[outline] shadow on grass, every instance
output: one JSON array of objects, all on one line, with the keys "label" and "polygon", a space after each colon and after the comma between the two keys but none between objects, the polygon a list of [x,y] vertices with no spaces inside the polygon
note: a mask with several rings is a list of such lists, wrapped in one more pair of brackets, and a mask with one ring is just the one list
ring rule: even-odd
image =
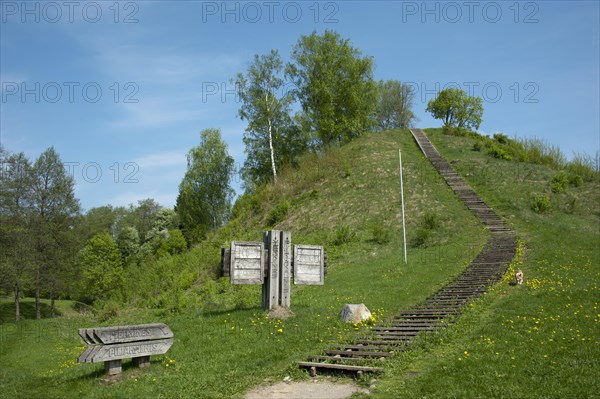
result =
[{"label": "shadow on grass", "polygon": [[[2,300],[0,303],[0,323],[13,322],[15,321],[15,307],[14,300]],[[36,319],[36,312],[35,301],[29,300],[22,300],[20,303],[20,319]],[[40,310],[41,318],[50,318],[50,311],[51,309],[49,304],[41,301],[40,306]],[[55,314],[57,317],[62,314],[55,308]]]},{"label": "shadow on grass", "polygon": [[199,309],[198,312],[199,315],[208,317],[219,316],[229,314],[233,312],[244,311],[250,311],[254,310],[260,312],[264,311],[261,306],[241,306],[231,309],[222,310],[210,309]]},{"label": "shadow on grass", "polygon": [[109,385],[120,381],[125,378],[130,378],[141,374],[147,371],[160,367],[162,363],[159,357],[151,356],[150,366],[141,368],[134,365],[133,360],[130,358],[122,360],[122,372],[114,375],[109,375],[105,373],[104,363],[89,363],[85,365],[93,370],[77,376],[71,380],[76,381],[87,381],[94,380]]}]

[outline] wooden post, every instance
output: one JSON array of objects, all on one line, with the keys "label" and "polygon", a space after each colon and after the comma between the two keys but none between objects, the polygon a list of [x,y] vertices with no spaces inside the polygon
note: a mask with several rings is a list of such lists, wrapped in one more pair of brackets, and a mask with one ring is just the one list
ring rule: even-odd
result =
[{"label": "wooden post", "polygon": [[122,369],[121,364],[121,359],[118,359],[114,360],[104,361],[105,369],[105,373],[109,375],[115,375],[121,373]]},{"label": "wooden post", "polygon": [[149,367],[150,365],[150,356],[143,356],[141,357],[134,357],[132,360],[134,366],[142,368],[145,367]]},{"label": "wooden post", "polygon": [[286,308],[290,308],[291,282],[290,283],[291,275],[291,233],[288,231],[281,231],[280,248],[281,246],[280,260],[281,267],[280,274],[280,285],[279,289],[280,293],[280,298],[279,305]]},{"label": "wooden post", "polygon": [[264,293],[266,301],[263,302],[263,308],[266,310],[274,309],[279,303],[279,277],[280,235],[280,231],[276,230],[272,230],[264,234],[265,247],[268,252],[268,270],[264,285],[266,292]]}]

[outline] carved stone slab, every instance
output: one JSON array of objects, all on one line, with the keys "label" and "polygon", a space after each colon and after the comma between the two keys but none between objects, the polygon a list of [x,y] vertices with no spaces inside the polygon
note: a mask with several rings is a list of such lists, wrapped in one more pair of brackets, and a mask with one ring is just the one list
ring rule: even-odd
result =
[{"label": "carved stone slab", "polygon": [[264,256],[264,244],[260,242],[247,242],[233,241],[231,244],[231,255],[230,253],[231,263],[230,280],[232,284],[263,284],[264,274],[263,268]]},{"label": "carved stone slab", "polygon": [[169,338],[173,338],[173,333],[167,325],[160,323],[152,324],[126,326],[119,326],[99,328],[95,328],[79,329],[79,335],[83,338],[85,342],[91,345],[121,343]]},{"label": "carved stone slab", "polygon": [[98,345],[88,346],[77,360],[81,363],[94,363],[110,361],[128,358],[143,357],[143,356],[158,355],[166,353],[173,343],[173,338],[156,340],[107,345]]},{"label": "carved stone slab", "polygon": [[294,245],[294,284],[315,285],[324,285],[324,251],[323,246],[305,245]]}]

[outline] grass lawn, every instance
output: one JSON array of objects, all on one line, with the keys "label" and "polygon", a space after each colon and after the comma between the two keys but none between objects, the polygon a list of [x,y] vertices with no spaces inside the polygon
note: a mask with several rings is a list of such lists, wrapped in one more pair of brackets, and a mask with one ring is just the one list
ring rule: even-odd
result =
[{"label": "grass lawn", "polygon": [[[260,286],[230,287],[225,278],[193,286],[184,294],[190,305],[172,313],[160,308],[125,306],[112,318],[102,322],[95,316],[78,314],[67,301],[59,301],[60,318],[33,320],[29,301],[23,307],[24,321],[13,323],[12,300],[0,300],[0,392],[10,398],[115,398],[130,397],[189,398],[240,397],[251,388],[266,381],[278,381],[288,375],[297,380],[310,378],[294,363],[355,334],[355,327],[337,321],[343,303],[365,303],[380,320],[418,303],[458,273],[469,263],[487,239],[487,234],[420,153],[408,131],[393,131],[368,136],[318,158],[305,158],[299,170],[282,171],[277,186],[268,186],[261,198],[261,212],[235,225],[227,238],[260,240],[269,223],[292,232],[294,243],[324,244],[329,255],[329,270],[324,286],[293,286],[292,307],[295,316],[287,320],[268,319],[260,307]],[[470,139],[444,136],[438,131],[427,131],[437,148],[465,177],[482,198],[510,222],[525,245],[523,265],[527,285],[514,287],[502,282],[489,294],[472,305],[458,323],[440,333],[424,336],[412,349],[389,360],[372,396],[381,398],[592,397],[600,392],[598,380],[600,313],[598,309],[599,253],[598,182],[587,183],[564,194],[550,196],[553,204],[547,214],[537,214],[531,210],[532,194],[546,193],[553,171],[546,168],[498,160],[471,150]],[[76,329],[80,327],[164,322],[175,332],[175,343],[165,356],[153,356],[149,369],[134,369],[127,360],[120,378],[108,381],[103,376],[103,364],[76,364],[83,346]],[[405,168],[405,192],[409,245],[409,265],[403,263],[397,151],[401,146]],[[420,247],[415,245],[416,232],[433,213],[438,223]],[[210,305],[193,300],[209,288],[217,293]],[[227,295],[244,296],[243,306],[232,306]],[[275,209],[287,200],[282,218],[275,218]]]}]

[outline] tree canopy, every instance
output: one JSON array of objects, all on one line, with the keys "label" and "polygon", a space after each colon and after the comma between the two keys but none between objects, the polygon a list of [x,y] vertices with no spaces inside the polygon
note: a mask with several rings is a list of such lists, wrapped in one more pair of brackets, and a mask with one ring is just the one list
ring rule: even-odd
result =
[{"label": "tree canopy", "polygon": [[463,90],[456,88],[450,88],[440,91],[437,97],[429,102],[426,111],[431,113],[434,118],[441,119],[446,127],[453,127],[467,129],[478,129],[482,122],[483,108],[483,101],[481,98],[468,96]]},{"label": "tree canopy", "polygon": [[294,63],[288,64],[286,73],[296,86],[296,94],[302,107],[306,124],[316,136],[322,145],[345,143],[359,136],[373,125],[373,113],[376,102],[376,85],[373,79],[373,58],[363,57],[360,51],[351,45],[349,39],[342,39],[338,33],[326,30],[322,36],[314,32],[308,36],[301,36],[294,48],[291,57]]},{"label": "tree canopy", "polygon": [[200,144],[189,151],[187,157],[187,170],[184,177],[179,186],[179,194],[176,201],[176,210],[188,240],[194,242],[204,237],[207,231],[219,227],[226,221],[231,208],[231,201],[234,193],[230,186],[230,181],[234,172],[234,159],[228,154],[227,145],[222,139],[220,129],[205,129],[200,134]]},{"label": "tree canopy", "polygon": [[282,164],[292,161],[305,150],[306,141],[290,115],[290,106],[294,99],[291,91],[286,91],[282,77],[284,68],[284,64],[276,50],[272,50],[270,54],[255,56],[245,75],[239,73],[236,78],[236,85],[242,104],[239,111],[240,119],[249,121],[244,135],[247,157],[242,172],[246,186],[250,187],[255,184],[267,181],[270,178],[277,181],[277,171]]},{"label": "tree canopy", "polygon": [[377,123],[377,127],[383,130],[397,128],[407,128],[411,127],[416,118],[412,110],[414,99],[414,91],[411,86],[396,80],[382,81],[377,82],[378,94],[378,104],[376,116]]}]

